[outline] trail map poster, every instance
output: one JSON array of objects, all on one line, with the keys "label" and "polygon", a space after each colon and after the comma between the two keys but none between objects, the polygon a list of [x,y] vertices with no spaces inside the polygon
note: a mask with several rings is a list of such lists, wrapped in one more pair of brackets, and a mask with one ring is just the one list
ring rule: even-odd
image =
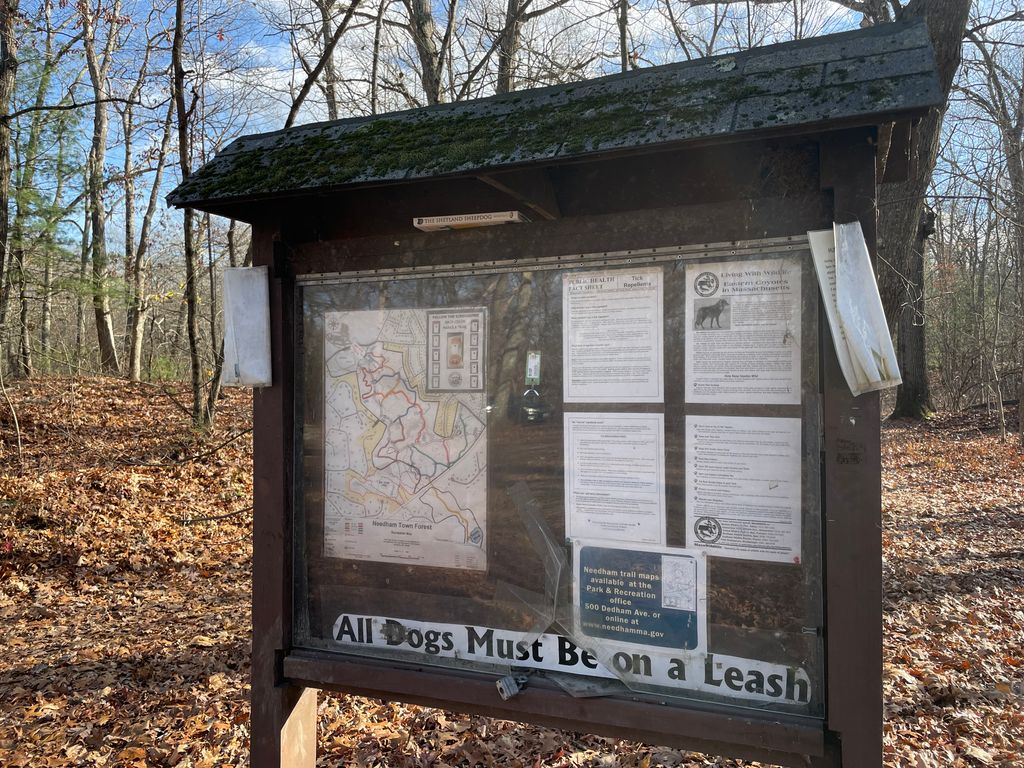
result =
[{"label": "trail map poster", "polygon": [[[471,343],[472,323],[477,321],[482,335],[485,308],[455,308],[442,319],[418,309],[325,312],[324,360],[325,557],[474,570],[486,570],[487,498],[485,393],[481,391],[433,391],[429,384],[429,355],[444,351],[451,358],[444,361],[448,373],[458,363],[469,364],[473,348],[483,349],[482,342]],[[465,335],[460,346],[446,336],[444,345],[431,344],[430,323],[459,318],[459,328],[445,332]],[[454,361],[457,352],[464,360]]]}]

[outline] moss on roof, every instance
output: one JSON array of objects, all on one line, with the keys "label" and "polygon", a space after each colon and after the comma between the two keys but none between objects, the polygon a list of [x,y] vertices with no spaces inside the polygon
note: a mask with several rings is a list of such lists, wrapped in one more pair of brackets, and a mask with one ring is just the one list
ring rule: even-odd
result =
[{"label": "moss on roof", "polygon": [[[899,24],[751,50],[738,54],[655,68],[574,84],[519,92],[499,97],[398,113],[302,126],[274,133],[240,138],[181,184],[167,198],[173,205],[199,207],[204,203],[301,193],[365,182],[381,182],[438,176],[744,132],[898,110],[918,110],[937,102],[938,84],[923,24]],[[857,62],[877,49],[888,66]],[[774,58],[782,67],[765,67],[765,60]]]}]

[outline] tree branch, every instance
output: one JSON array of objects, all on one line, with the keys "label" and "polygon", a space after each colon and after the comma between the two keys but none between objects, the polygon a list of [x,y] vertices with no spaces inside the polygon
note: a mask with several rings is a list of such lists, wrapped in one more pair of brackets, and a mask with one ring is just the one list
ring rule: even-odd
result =
[{"label": "tree branch", "polygon": [[1019,21],[1024,21],[1024,11],[1017,11],[1007,16],[999,18],[994,18],[978,24],[967,29],[967,36],[975,34],[998,24]]},{"label": "tree branch", "polygon": [[144,106],[141,101],[136,101],[119,97],[110,97],[82,102],[74,102],[63,104],[36,106],[26,107],[4,115],[0,115],[0,121],[7,122],[25,115],[42,111],[67,111],[100,104],[109,103],[121,103],[139,106]]},{"label": "tree branch", "polygon": [[334,50],[348,26],[361,0],[352,0],[341,22],[336,29],[329,43],[325,48],[319,60],[304,82],[292,105],[283,127],[288,128],[293,125],[298,112],[320,74],[326,66]]}]

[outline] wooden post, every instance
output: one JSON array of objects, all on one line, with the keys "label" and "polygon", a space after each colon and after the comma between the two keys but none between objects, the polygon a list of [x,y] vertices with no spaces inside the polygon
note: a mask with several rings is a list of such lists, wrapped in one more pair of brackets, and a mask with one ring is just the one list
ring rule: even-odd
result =
[{"label": "wooden post", "polygon": [[[876,392],[853,397],[838,364],[827,325],[823,324],[824,457],[824,520],[826,619],[827,729],[838,734],[842,768],[878,768],[882,762],[882,625],[880,438],[879,398]],[[839,133],[822,143],[821,187],[834,190],[834,220],[840,224],[860,220],[870,252],[874,255],[876,232],[875,130],[863,129]]]},{"label": "wooden post", "polygon": [[270,294],[272,387],[254,390],[253,403],[254,478],[252,619],[253,625],[251,699],[251,744],[250,763],[253,768],[314,768],[316,751],[316,690],[282,683],[281,660],[291,646],[292,610],[292,558],[291,519],[293,416],[292,371],[293,358],[292,339],[292,282],[278,271],[281,260],[275,260],[274,228],[256,226],[253,231],[254,265],[270,267]]}]

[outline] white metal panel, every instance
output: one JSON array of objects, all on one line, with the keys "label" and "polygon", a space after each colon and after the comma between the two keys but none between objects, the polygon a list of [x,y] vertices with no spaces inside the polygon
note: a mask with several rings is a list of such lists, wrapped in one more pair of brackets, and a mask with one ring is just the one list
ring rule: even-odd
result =
[{"label": "white metal panel", "polygon": [[269,304],[269,278],[267,266],[256,267],[228,268],[224,270],[223,279],[225,340],[224,351],[223,385],[260,387],[272,385]]}]

